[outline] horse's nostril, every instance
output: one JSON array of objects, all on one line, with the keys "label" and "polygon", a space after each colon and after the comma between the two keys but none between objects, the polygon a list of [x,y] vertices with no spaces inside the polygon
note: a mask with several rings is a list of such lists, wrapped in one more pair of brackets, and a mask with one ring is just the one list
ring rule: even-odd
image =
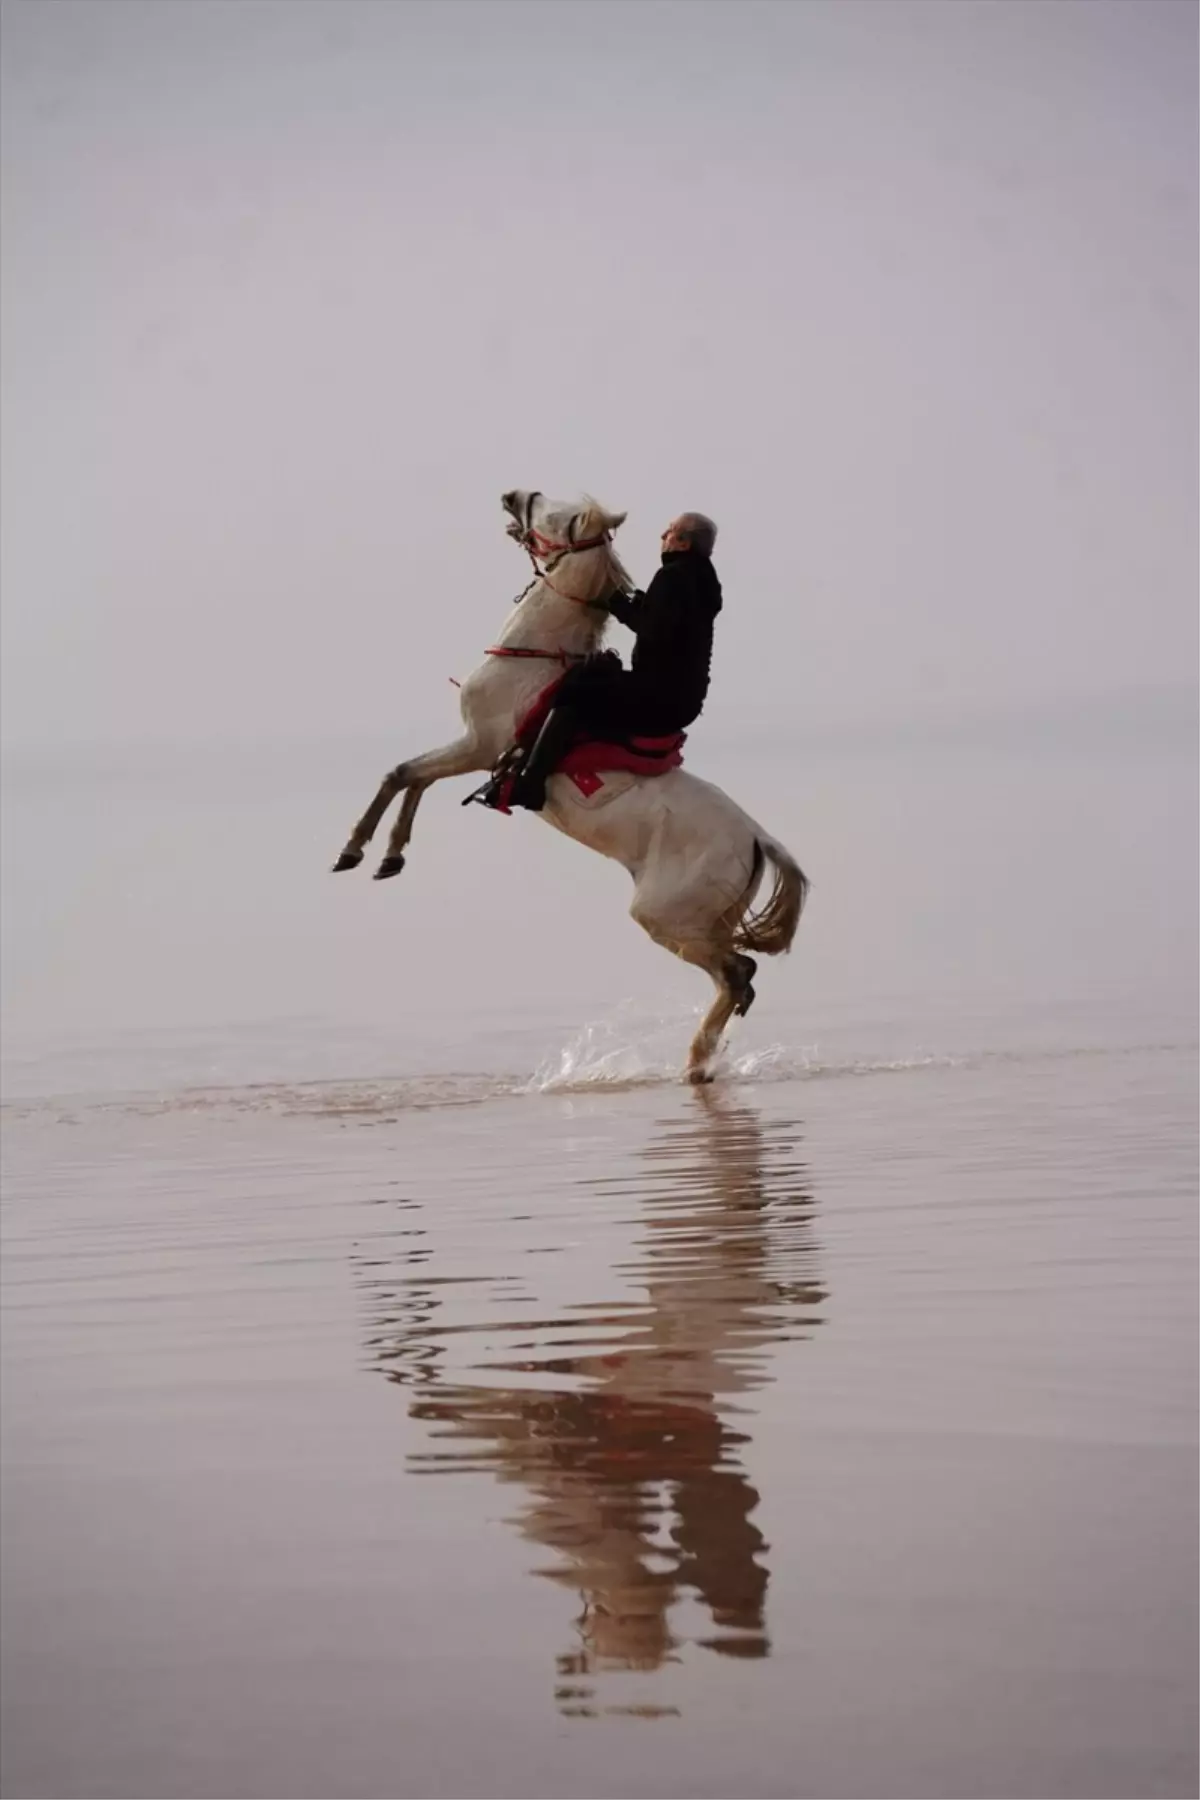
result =
[{"label": "horse's nostril", "polygon": [[515,500],[515,490],[510,490],[502,495],[502,504],[506,507],[511,507]]}]

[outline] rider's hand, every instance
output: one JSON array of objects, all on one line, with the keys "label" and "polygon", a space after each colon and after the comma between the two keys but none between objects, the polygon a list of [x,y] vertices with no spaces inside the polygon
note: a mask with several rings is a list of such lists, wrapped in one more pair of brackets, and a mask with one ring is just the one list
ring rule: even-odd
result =
[{"label": "rider's hand", "polygon": [[622,665],[618,653],[609,649],[590,652],[585,658],[581,667],[590,674],[595,673],[603,669],[607,670],[620,669]]}]

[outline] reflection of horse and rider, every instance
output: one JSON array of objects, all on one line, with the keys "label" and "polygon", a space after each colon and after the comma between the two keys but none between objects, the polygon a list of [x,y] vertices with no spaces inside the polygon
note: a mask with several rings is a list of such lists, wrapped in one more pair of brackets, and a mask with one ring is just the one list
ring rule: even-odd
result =
[{"label": "reflection of horse and rider", "polygon": [[[823,1295],[813,1270],[812,1200],[797,1153],[794,1124],[763,1125],[756,1111],[702,1094],[703,1111],[658,1135],[645,1152],[647,1171],[637,1182],[644,1223],[636,1280],[647,1296],[642,1306],[617,1309],[578,1308],[581,1323],[601,1317],[622,1327],[620,1339],[562,1355],[547,1341],[514,1368],[571,1377],[569,1389],[461,1385],[441,1370],[436,1283],[413,1278],[408,1302],[419,1318],[376,1317],[371,1324],[379,1364],[412,1394],[411,1416],[438,1425],[437,1448],[412,1458],[414,1468],[434,1473],[484,1470],[525,1490],[517,1524],[525,1537],[555,1553],[556,1563],[537,1572],[579,1591],[578,1646],[558,1658],[563,1710],[586,1710],[590,1695],[570,1681],[616,1670],[653,1670],[673,1658],[672,1608],[692,1595],[709,1611],[713,1630],[698,1641],[724,1656],[759,1657],[767,1654],[765,1542],[752,1516],[760,1500],[741,1459],[747,1436],[729,1421],[743,1410],[736,1400],[770,1380],[770,1349],[811,1330]],[[603,1191],[625,1193],[628,1183],[613,1181]]]},{"label": "reflection of horse and rider", "polygon": [[[636,591],[612,544],[624,517],[589,499],[581,504],[550,502],[538,491],[512,490],[502,497],[509,532],[533,560],[535,575],[480,665],[460,686],[463,735],[450,744],[399,764],[385,776],[334,865],[339,872],[355,868],[393,800],[404,795],[377,878],[400,873],[423,793],[444,778],[485,770],[492,778],[473,796],[491,804],[529,808],[569,837],[623,864],[635,881],[631,914],[654,941],[710,975],[718,994],[690,1045],[688,1072],[693,1081],[706,1081],[730,1017],[746,1012],[754,999],[755,955],[777,956],[791,948],[809,885],[790,851],[720,790],[680,767],[684,734],[702,712],[708,689],[714,626],[723,598],[712,560],[717,528],[704,514],[682,513],[662,536],[662,565],[644,593]],[[633,629],[636,641],[629,668],[599,646],[611,616]],[[754,909],[766,873],[771,883],[765,903]]]}]

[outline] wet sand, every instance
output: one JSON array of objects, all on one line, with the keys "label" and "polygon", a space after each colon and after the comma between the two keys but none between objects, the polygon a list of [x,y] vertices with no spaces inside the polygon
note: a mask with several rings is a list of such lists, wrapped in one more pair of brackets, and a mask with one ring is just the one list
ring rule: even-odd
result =
[{"label": "wet sand", "polygon": [[472,1079],[234,1090],[160,1100],[29,1104],[8,1115],[4,1270],[4,1791],[12,1796],[1194,1795],[1196,1643],[1193,1059],[1169,1048],[729,1081],[702,1094],[660,1084],[509,1094]]}]

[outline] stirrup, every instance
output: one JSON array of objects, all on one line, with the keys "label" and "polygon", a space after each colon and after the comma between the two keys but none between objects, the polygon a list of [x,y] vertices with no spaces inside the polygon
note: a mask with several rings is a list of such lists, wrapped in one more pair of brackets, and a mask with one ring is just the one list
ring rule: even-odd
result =
[{"label": "stirrup", "polygon": [[520,772],[525,760],[525,754],[521,747],[515,744],[502,753],[486,781],[462,800],[462,806],[478,803],[491,809],[506,812],[510,810],[509,795],[516,777]]},{"label": "stirrup", "polygon": [[465,797],[460,804],[465,807],[473,803],[477,803],[495,810],[508,810],[502,800],[502,795],[507,783],[507,778],[494,773],[485,783]]}]

